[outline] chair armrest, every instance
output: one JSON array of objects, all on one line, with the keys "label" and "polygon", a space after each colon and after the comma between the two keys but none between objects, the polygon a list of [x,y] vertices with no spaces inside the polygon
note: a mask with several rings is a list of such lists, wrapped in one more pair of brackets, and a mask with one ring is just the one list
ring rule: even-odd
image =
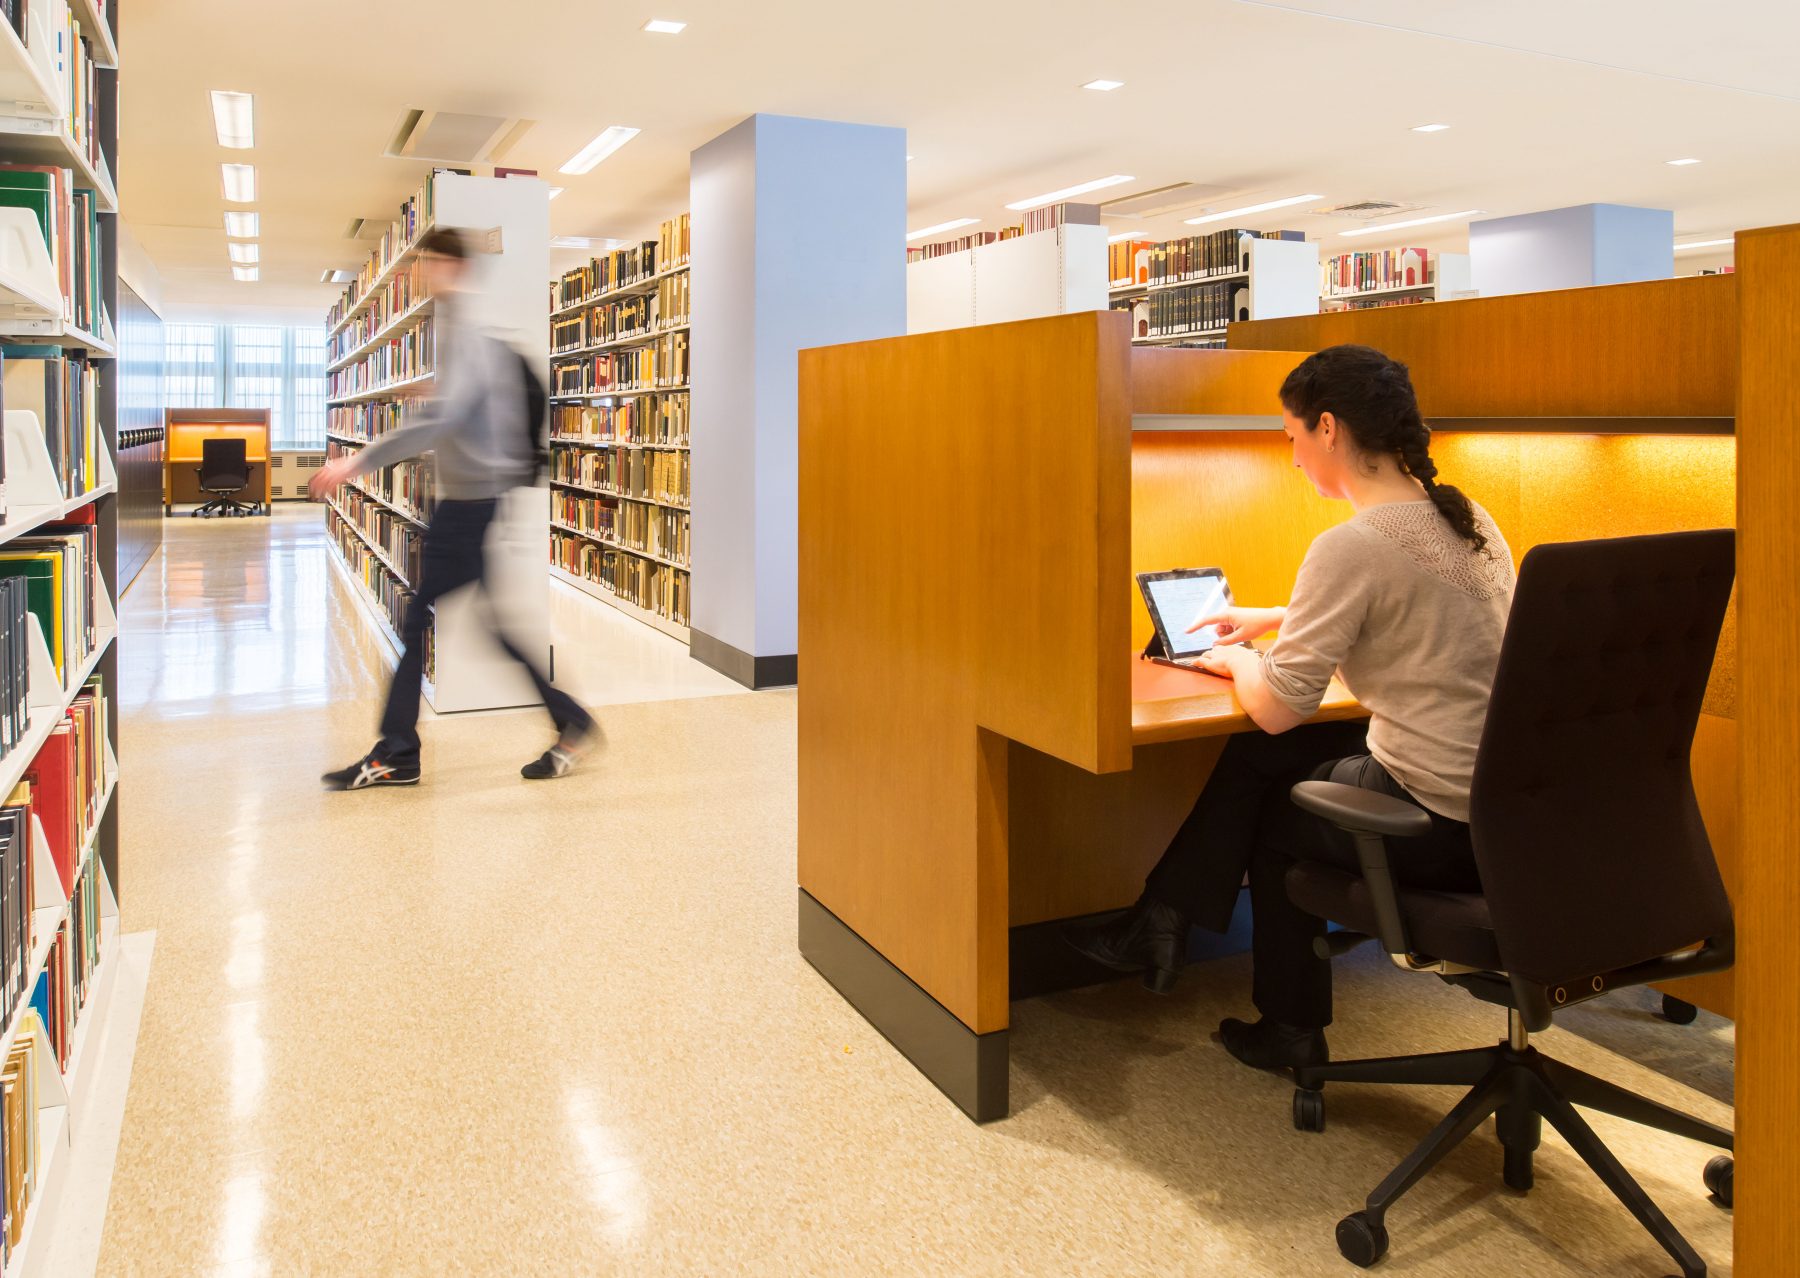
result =
[{"label": "chair armrest", "polygon": [[1295,784],[1291,793],[1292,801],[1303,809],[1353,833],[1364,833],[1395,837],[1423,837],[1431,832],[1431,818],[1421,807],[1389,795],[1341,783],[1322,781],[1308,781]]},{"label": "chair armrest", "polygon": [[1292,801],[1301,808],[1350,832],[1376,917],[1378,938],[1388,954],[1399,957],[1410,956],[1412,952],[1398,904],[1397,889],[1387,863],[1384,837],[1417,837],[1430,831],[1430,817],[1421,808],[1398,799],[1347,784],[1319,781],[1296,783],[1291,792]]}]

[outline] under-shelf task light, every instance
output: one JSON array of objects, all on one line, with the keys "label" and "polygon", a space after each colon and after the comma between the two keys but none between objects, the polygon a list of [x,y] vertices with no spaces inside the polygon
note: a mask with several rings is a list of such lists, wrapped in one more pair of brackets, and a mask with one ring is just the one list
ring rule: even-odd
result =
[{"label": "under-shelf task light", "polygon": [[640,129],[616,125],[608,128],[598,135],[560,168],[559,172],[578,176],[587,173],[639,134]]},{"label": "under-shelf task light", "polygon": [[233,149],[246,149],[254,146],[253,118],[253,95],[237,92],[211,90],[210,94],[218,144]]}]

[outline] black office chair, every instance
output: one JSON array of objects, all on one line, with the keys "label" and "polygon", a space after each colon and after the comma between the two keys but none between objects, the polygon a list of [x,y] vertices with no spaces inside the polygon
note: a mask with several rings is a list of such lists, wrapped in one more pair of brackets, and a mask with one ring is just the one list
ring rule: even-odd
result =
[{"label": "black office chair", "polygon": [[202,463],[196,470],[200,490],[213,495],[212,499],[197,507],[191,514],[196,517],[215,513],[239,515],[256,514],[257,506],[234,499],[235,495],[248,488],[250,466],[247,460],[247,442],[241,438],[209,438],[202,441]]},{"label": "black office chair", "polygon": [[[1395,1201],[1491,1115],[1495,1115],[1506,1185],[1530,1189],[1533,1154],[1546,1118],[1678,1263],[1685,1278],[1704,1276],[1704,1262],[1576,1112],[1581,1106],[1731,1150],[1733,1134],[1539,1054],[1529,1036],[1550,1026],[1554,1012],[1617,989],[1721,970],[1733,962],[1732,912],[1695,799],[1688,758],[1734,576],[1734,533],[1719,530],[1538,546],[1523,561],[1476,762],[1472,791],[1472,840],[1483,889],[1476,895],[1397,887],[1387,868],[1383,837],[1417,836],[1430,828],[1422,810],[1384,795],[1330,782],[1302,782],[1293,801],[1353,835],[1362,874],[1310,861],[1292,866],[1285,882],[1291,899],[1308,912],[1355,929],[1319,940],[1320,953],[1337,954],[1374,935],[1402,969],[1432,974],[1508,1011],[1508,1039],[1494,1047],[1420,1056],[1336,1063],[1296,1070],[1294,1122],[1304,1130],[1323,1130],[1325,1083],[1348,1082],[1467,1086],[1472,1089],[1415,1151],[1336,1230],[1341,1254],[1364,1268],[1379,1260],[1389,1246],[1384,1217]],[[1731,1206],[1733,1161],[1721,1155],[1705,1166],[1704,1182],[1723,1206]]]}]

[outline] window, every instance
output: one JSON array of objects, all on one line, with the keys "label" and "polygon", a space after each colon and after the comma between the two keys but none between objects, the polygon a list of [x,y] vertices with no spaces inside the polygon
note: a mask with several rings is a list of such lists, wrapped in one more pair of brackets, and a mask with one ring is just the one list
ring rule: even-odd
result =
[{"label": "window", "polygon": [[170,323],[165,327],[168,401],[171,407],[269,408],[274,448],[279,450],[324,449],[325,334],[322,327],[299,328],[251,324]]}]

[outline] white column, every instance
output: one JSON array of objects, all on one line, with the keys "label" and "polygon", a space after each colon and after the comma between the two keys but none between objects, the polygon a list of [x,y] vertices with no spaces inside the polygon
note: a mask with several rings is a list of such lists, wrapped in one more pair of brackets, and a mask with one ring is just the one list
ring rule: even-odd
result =
[{"label": "white column", "polygon": [[1484,297],[1673,277],[1673,215],[1671,211],[1602,204],[1587,205],[1477,221],[1470,225],[1470,262],[1474,288]]},{"label": "white column", "polygon": [[693,595],[691,648],[695,657],[752,687],[793,682],[797,652],[797,352],[803,348],[899,335],[906,331],[905,250],[906,188],[905,133],[899,129],[757,114],[693,152],[691,168],[692,254],[691,458]]}]

